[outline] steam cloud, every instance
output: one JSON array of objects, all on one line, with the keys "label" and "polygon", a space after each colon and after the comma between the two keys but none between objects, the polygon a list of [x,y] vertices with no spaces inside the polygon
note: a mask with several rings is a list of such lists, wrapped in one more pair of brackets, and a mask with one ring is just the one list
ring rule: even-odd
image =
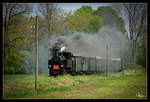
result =
[{"label": "steam cloud", "polygon": [[[96,56],[105,57],[106,55],[106,46],[108,43],[109,50],[108,48],[109,57],[117,58],[120,57],[121,53],[121,50],[123,50],[125,42],[126,42],[124,35],[119,31],[109,26],[104,26],[106,27],[101,28],[98,33],[92,34],[83,33],[79,32],[74,32],[73,34],[60,36],[56,37],[57,36],[53,36],[49,37],[47,34],[39,43],[39,72],[42,73],[48,74],[48,61],[52,56],[50,51],[49,48],[53,48],[52,47],[56,42],[60,42],[62,45],[60,46],[66,46],[66,50],[75,54],[83,56]],[[27,57],[28,62],[30,62],[30,66],[26,67],[26,70],[30,70],[27,68],[31,68],[34,70],[33,68],[35,68],[35,49],[34,47],[31,53],[32,53],[30,57]]]}]

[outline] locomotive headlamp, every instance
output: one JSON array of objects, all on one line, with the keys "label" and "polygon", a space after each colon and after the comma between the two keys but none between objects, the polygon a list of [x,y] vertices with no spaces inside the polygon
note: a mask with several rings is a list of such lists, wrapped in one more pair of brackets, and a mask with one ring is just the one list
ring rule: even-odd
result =
[{"label": "locomotive headlamp", "polygon": [[51,67],[51,65],[48,66]]},{"label": "locomotive headlamp", "polygon": [[64,67],[62,64],[61,67]]}]

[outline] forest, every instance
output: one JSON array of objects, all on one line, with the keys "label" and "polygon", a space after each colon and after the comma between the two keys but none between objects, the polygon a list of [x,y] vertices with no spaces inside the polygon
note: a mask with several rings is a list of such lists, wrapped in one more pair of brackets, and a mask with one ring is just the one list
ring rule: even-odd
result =
[{"label": "forest", "polygon": [[[74,11],[67,12],[63,9],[59,7],[58,3],[36,3],[36,11],[32,3],[3,3],[3,63],[3,70],[4,74],[33,74],[35,71],[35,19],[38,14],[38,31],[39,39],[38,37],[39,43],[39,74],[47,73],[48,67],[47,68],[48,54],[48,40],[51,39],[56,38],[60,36],[70,36],[74,34],[74,32],[81,32],[88,35],[99,35],[103,40],[107,36],[113,36],[115,31],[119,32],[117,36],[121,36],[123,40],[118,40],[118,47],[122,45],[119,56],[122,58],[124,68],[130,68],[136,71],[136,67],[146,68],[147,44],[147,12],[146,10],[147,8],[145,4],[139,4],[141,3],[133,4],[127,3],[111,4],[108,6],[100,6],[96,9],[94,9],[90,6],[83,5],[83,6]],[[109,32],[111,28],[115,29],[114,33]],[[45,71],[41,70],[45,68]]]}]

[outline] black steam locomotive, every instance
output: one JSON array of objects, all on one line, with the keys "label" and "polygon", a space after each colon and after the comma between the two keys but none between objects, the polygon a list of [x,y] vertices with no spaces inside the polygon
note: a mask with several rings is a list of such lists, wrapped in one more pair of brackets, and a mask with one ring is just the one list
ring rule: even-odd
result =
[{"label": "black steam locomotive", "polygon": [[70,73],[71,69],[72,68],[67,66],[67,62],[72,56],[72,54],[68,52],[64,51],[62,51],[60,50],[64,48],[63,46],[61,49],[57,47],[53,47],[53,49],[51,49],[52,55],[53,56],[49,61],[48,59],[48,64],[49,72],[50,76],[53,76],[64,75],[64,73]]},{"label": "black steam locomotive", "polygon": [[[123,70],[121,63],[121,59],[119,58],[109,58],[106,60],[107,59],[103,57],[93,56],[82,56],[73,54],[64,50],[66,48],[62,47],[60,48],[55,46],[51,49],[52,55],[53,56],[49,61],[48,59],[48,64],[49,72],[50,76],[54,76],[63,75],[67,73],[74,75],[78,74],[82,74],[97,73],[105,73],[106,71],[113,72],[117,72]],[[107,70],[106,68],[107,65]]]}]

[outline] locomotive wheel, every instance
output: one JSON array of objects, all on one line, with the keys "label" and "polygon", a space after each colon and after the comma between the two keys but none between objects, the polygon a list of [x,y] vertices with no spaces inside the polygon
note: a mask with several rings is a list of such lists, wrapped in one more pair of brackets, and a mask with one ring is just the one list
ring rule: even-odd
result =
[{"label": "locomotive wheel", "polygon": [[62,74],[63,76],[65,71],[63,67],[62,72]]},{"label": "locomotive wheel", "polygon": [[60,75],[64,75],[64,69],[63,67],[60,71]]},{"label": "locomotive wheel", "polygon": [[50,68],[49,70],[49,75],[52,76],[53,76],[53,72]]},{"label": "locomotive wheel", "polygon": [[60,74],[58,75],[62,75],[62,68],[60,68],[58,73]]}]

